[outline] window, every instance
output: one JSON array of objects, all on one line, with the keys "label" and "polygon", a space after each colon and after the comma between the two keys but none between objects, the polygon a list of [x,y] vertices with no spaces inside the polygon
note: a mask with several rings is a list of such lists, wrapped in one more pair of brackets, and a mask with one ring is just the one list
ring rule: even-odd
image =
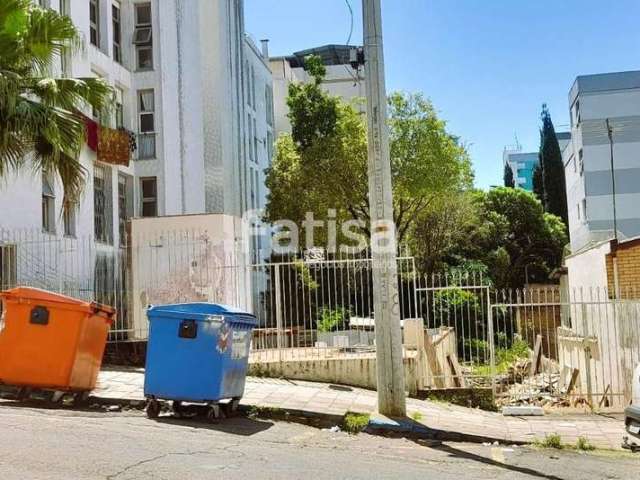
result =
[{"label": "window", "polygon": [[90,43],[99,48],[100,40],[99,17],[99,0],[89,0],[89,6],[90,34]]},{"label": "window", "polygon": [[252,102],[251,89],[252,91],[251,80],[251,74],[250,70],[249,63],[247,60],[245,63],[245,69],[247,81],[247,103],[250,107],[252,103]]},{"label": "window", "polygon": [[266,119],[267,125],[272,126],[273,124],[273,90],[271,89],[269,84],[265,84],[265,103]]},{"label": "window", "polygon": [[153,69],[152,25],[151,8],[151,3],[135,4],[135,26],[133,38],[133,42],[136,47],[137,65],[137,70],[148,70]]},{"label": "window", "polygon": [[42,177],[42,227],[44,232],[51,233],[55,233],[55,195],[52,182],[50,176],[43,172]]},{"label": "window", "polygon": [[141,217],[153,217],[157,216],[157,181],[156,177],[140,178],[141,190]]},{"label": "window", "polygon": [[76,220],[77,204],[73,203],[69,203],[64,207],[63,214],[63,219],[64,235],[70,237],[76,237]]},{"label": "window", "polygon": [[124,93],[122,89],[118,87],[115,87],[115,106],[114,110],[115,120],[115,128],[124,128],[124,109],[123,105],[124,97]]},{"label": "window", "polygon": [[248,129],[247,137],[248,141],[249,158],[250,162],[254,160],[253,144],[252,137],[253,139],[253,124],[250,113],[247,115]]},{"label": "window", "polygon": [[138,92],[138,107],[139,123],[138,127],[139,131],[138,154],[138,159],[151,159],[156,157],[155,126],[155,105],[154,90],[142,90]]},{"label": "window", "polygon": [[273,157],[274,139],[272,131],[268,131],[267,134],[267,157],[268,155],[267,161],[268,165],[272,165],[271,164]]},{"label": "window", "polygon": [[121,33],[121,11],[119,3],[114,2],[112,5],[112,13],[113,35],[113,60],[119,63],[122,63]]},{"label": "window", "polygon": [[130,218],[133,217],[133,204],[132,200],[133,196],[133,184],[131,176],[119,174],[118,179],[118,212],[120,245],[124,247],[127,243],[127,223]]},{"label": "window", "polygon": [[575,118],[576,124],[580,125],[581,120],[580,105],[580,101],[578,100],[576,100],[575,105]]},{"label": "window", "polygon": [[579,172],[581,176],[583,175],[584,171],[584,166],[583,149],[580,149],[579,152]]},{"label": "window", "polygon": [[[72,57],[71,51],[67,50],[65,53],[60,56],[62,77],[72,77],[71,67]],[[70,5],[70,0],[60,0],[60,14],[66,16],[71,16]]]},{"label": "window", "polygon": [[253,66],[251,68],[251,92],[252,102],[251,102],[254,109],[256,108],[256,83],[255,70]]},{"label": "window", "polygon": [[257,123],[255,117],[253,120],[253,130],[254,156],[254,160],[257,164],[258,162],[258,142]]},{"label": "window", "polygon": [[586,222],[588,218],[587,213],[587,205],[586,198],[584,199],[582,199],[582,207],[583,221]]},{"label": "window", "polygon": [[250,190],[250,198],[251,196],[250,202],[252,210],[256,210],[256,202],[255,181],[254,182],[255,175],[255,170],[252,168],[250,168],[250,185],[251,183]]},{"label": "window", "polygon": [[112,243],[112,209],[111,182],[111,169],[105,165],[94,165],[94,232],[96,240],[103,243]]}]

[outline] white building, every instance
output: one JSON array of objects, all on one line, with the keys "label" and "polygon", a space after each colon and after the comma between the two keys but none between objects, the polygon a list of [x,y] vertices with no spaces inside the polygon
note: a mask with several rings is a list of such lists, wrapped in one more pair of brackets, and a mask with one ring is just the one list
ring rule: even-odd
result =
[{"label": "white building", "polygon": [[[81,33],[85,45],[81,52],[65,62],[65,74],[73,77],[100,76],[116,88],[117,107],[108,123],[136,132],[137,150],[128,166],[115,166],[99,162],[94,151],[85,147],[79,159],[88,172],[86,188],[77,210],[72,216],[60,216],[62,201],[61,186],[56,178],[42,179],[28,170],[4,180],[0,188],[0,202],[16,206],[0,215],[0,227],[4,229],[42,228],[46,233],[72,236],[95,235],[97,241],[106,245],[118,245],[126,218],[199,213],[222,213],[241,217],[250,206],[251,191],[262,190],[263,178],[258,175],[268,164],[272,117],[265,113],[271,82],[266,63],[245,40],[242,0],[152,0],[42,0],[50,7],[70,15]],[[249,84],[246,65],[250,61],[256,85]],[[42,215],[43,197],[52,199],[44,202],[51,211]]]},{"label": "white building", "polygon": [[[277,134],[291,131],[291,126],[287,116],[288,110],[286,102],[289,84],[296,82],[306,83],[311,79],[304,69],[304,59],[310,55],[317,55],[322,59],[327,71],[323,86],[328,93],[340,97],[347,102],[366,96],[364,70],[362,66],[357,70],[352,67],[351,60],[358,47],[342,45],[328,45],[297,52],[290,56],[272,57],[269,60],[273,77],[275,127]],[[364,112],[364,104],[358,107]]]},{"label": "white building", "polygon": [[[248,93],[245,100],[248,160],[245,164],[245,169],[243,173],[246,183],[246,210],[258,211],[265,208],[268,193],[265,187],[266,170],[271,164],[274,152],[275,133],[274,128],[274,98],[272,76],[268,61],[269,57],[267,40],[263,40],[259,50],[251,38],[247,36],[245,40],[245,55],[246,89]],[[267,234],[252,238],[253,259],[256,264],[270,256],[270,238]]]},{"label": "white building", "polygon": [[[0,287],[23,283],[85,296],[95,295],[97,291],[121,292],[124,274],[118,274],[118,256],[124,253],[129,218],[223,213],[219,218],[233,217],[235,226],[248,210],[265,207],[264,171],[271,162],[274,134],[272,81],[267,59],[244,34],[244,0],[40,0],[41,5],[69,15],[81,33],[83,48],[71,58],[62,59],[58,72],[73,77],[100,76],[115,88],[116,96],[112,117],[99,119],[110,127],[123,127],[135,134],[137,149],[126,166],[101,162],[95,150],[85,145],[79,159],[87,172],[87,183],[78,205],[62,215],[62,187],[55,175],[47,179],[28,168],[0,180],[0,204],[5,205],[0,214]],[[238,245],[245,243],[235,228],[226,233]],[[268,241],[256,238],[253,248],[268,251]],[[26,248],[27,241],[35,239],[44,248]],[[168,230],[178,221],[159,222]],[[97,121],[97,112],[86,111],[86,115]]]},{"label": "white building", "polygon": [[612,133],[615,180],[616,221],[619,239],[637,237],[640,233],[640,124],[640,71],[626,72],[580,76],[576,79],[569,94],[569,100],[572,131],[571,140],[563,150],[569,217],[569,228],[572,251],[577,251],[589,244],[613,237],[614,213],[614,202],[611,159],[611,148],[607,124],[608,118]]}]

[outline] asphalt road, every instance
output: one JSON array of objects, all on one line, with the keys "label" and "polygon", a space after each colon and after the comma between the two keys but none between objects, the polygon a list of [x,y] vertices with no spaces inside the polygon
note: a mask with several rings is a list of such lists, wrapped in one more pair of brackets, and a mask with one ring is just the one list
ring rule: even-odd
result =
[{"label": "asphalt road", "polygon": [[488,479],[496,480],[535,479],[640,479],[640,456],[616,453],[584,454],[531,449],[448,443],[436,444],[403,438],[387,438],[363,434],[352,436],[342,432],[333,432],[294,423],[244,418],[229,419],[218,425],[210,425],[204,420],[179,420],[167,417],[154,421],[146,419],[141,412],[108,413],[17,407],[7,402],[0,402],[0,480],[73,480],[96,479],[110,480],[185,479],[366,479],[403,478],[455,480]]}]

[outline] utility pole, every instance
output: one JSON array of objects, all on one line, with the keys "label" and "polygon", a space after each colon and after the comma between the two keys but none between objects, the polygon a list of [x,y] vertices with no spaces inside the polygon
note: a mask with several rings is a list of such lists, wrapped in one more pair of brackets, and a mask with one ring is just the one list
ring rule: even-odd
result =
[{"label": "utility pole", "polygon": [[610,146],[610,163],[611,173],[612,191],[613,213],[613,221],[614,239],[617,240],[618,238],[617,224],[616,193],[615,171],[614,166],[614,147],[613,132],[613,128],[608,117],[606,120],[606,125]]},{"label": "utility pole", "polygon": [[402,337],[398,297],[396,234],[393,212],[389,138],[387,123],[387,103],[384,73],[381,8],[381,0],[363,0],[365,70],[368,126],[368,157],[369,197],[371,224],[371,241],[373,276],[373,292],[376,342],[378,409],[381,414],[393,417],[406,416]]}]

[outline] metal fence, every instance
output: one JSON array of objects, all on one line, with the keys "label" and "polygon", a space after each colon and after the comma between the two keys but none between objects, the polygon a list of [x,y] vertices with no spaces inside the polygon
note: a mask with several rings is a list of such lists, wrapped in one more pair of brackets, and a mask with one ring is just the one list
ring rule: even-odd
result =
[{"label": "metal fence", "polygon": [[[273,262],[252,266],[254,283],[261,296],[254,301],[254,310],[259,322],[259,327],[254,334],[252,360],[265,362],[356,355],[375,352],[375,328],[372,289],[372,260],[367,252],[324,255],[320,258],[311,258],[303,256],[288,256]],[[414,287],[416,276],[415,263],[412,257],[400,254],[397,259],[398,271],[398,294],[401,318],[412,318],[416,316],[417,307]]]},{"label": "metal fence", "polygon": [[[338,359],[350,362],[374,364],[376,344],[372,289],[372,265],[369,252],[272,256],[269,262],[253,263],[235,243],[214,242],[206,231],[169,231],[130,239],[122,246],[97,243],[91,236],[79,238],[58,237],[38,232],[0,231],[0,289],[5,290],[21,284],[115,306],[119,313],[109,336],[109,342],[146,341],[148,330],[145,309],[150,304],[203,301],[231,304],[255,313],[259,324],[253,335],[251,363],[260,364]],[[491,392],[499,404],[527,403],[555,407],[583,405],[593,408],[619,407],[630,400],[633,370],[640,360],[640,292],[625,290],[614,295],[605,288],[563,291],[557,286],[532,286],[519,290],[496,290],[488,279],[479,274],[462,273],[453,275],[418,277],[413,258],[404,250],[397,257],[399,312],[403,330],[405,365],[410,365],[410,390],[453,389],[483,389]]]},{"label": "metal fence", "polygon": [[561,290],[559,286],[532,286],[522,289],[497,290],[481,275],[462,274],[421,279],[418,288],[420,313],[425,322],[424,361],[421,383],[423,388],[452,388],[491,389],[498,404],[532,404],[553,408],[583,406],[594,409],[609,407],[619,408],[630,402],[633,371],[640,362],[640,297],[634,289],[627,289],[614,296],[604,288]]}]

